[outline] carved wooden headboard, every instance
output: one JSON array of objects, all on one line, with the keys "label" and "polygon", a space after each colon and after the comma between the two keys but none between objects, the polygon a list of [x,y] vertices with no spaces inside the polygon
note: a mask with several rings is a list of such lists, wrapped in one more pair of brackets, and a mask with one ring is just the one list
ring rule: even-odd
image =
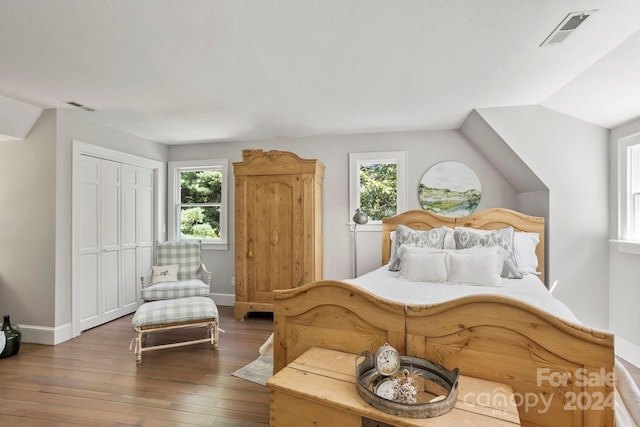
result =
[{"label": "carved wooden headboard", "polygon": [[424,210],[412,210],[382,220],[382,265],[388,264],[391,251],[391,241],[390,232],[395,230],[396,226],[400,224],[418,230],[426,230],[443,226],[454,228],[462,226],[486,230],[492,230],[512,226],[515,231],[535,232],[539,234],[540,241],[536,248],[536,255],[538,259],[538,270],[541,274],[540,278],[545,284],[545,229],[544,218],[531,216],[508,209],[500,208],[494,208],[478,212],[466,217],[456,218],[450,218],[439,216]]}]

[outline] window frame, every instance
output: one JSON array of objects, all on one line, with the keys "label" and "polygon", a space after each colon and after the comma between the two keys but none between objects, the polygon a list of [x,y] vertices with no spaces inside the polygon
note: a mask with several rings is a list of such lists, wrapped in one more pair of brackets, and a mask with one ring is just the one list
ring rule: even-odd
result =
[{"label": "window frame", "polygon": [[168,175],[169,179],[168,192],[168,210],[167,215],[169,227],[168,234],[169,240],[175,240],[179,238],[180,221],[180,217],[178,213],[182,205],[180,197],[181,189],[181,173],[189,171],[210,170],[220,170],[222,179],[220,207],[220,239],[201,239],[203,249],[228,250],[229,246],[228,239],[228,218],[227,214],[228,210],[228,171],[229,163],[228,159],[202,159],[204,160],[180,161],[172,161],[168,162]]},{"label": "window frame", "polygon": [[[397,201],[396,199],[397,210],[396,214],[407,211],[407,151],[388,151],[386,152],[371,152],[349,153],[349,216],[347,224],[352,231],[354,227],[353,217],[356,209],[360,207],[360,178],[359,173],[361,164],[382,163],[397,163]],[[358,231],[382,231],[382,220],[369,220],[368,224],[358,225]]]},{"label": "window frame", "polygon": [[[628,154],[629,147],[637,146],[640,151],[640,134],[635,134],[620,139],[618,145],[618,193],[619,203],[618,216],[619,220],[618,233],[618,239],[621,241],[632,242],[640,245],[640,236],[631,236],[629,231],[631,219],[629,218],[632,209],[629,205],[630,197],[629,195],[630,191],[629,158]],[[640,167],[636,173],[640,176]]]}]

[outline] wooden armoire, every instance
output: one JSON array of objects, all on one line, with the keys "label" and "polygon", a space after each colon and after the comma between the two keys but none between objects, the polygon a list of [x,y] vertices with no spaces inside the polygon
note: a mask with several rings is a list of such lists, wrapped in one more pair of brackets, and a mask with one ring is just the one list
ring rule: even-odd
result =
[{"label": "wooden armoire", "polygon": [[294,288],[309,282],[322,280],[322,200],[324,165],[315,159],[302,159],[293,153],[283,151],[243,150],[243,161],[234,163],[235,187],[235,247],[236,295],[234,313],[236,319],[242,319],[250,312],[273,312],[272,290]]}]

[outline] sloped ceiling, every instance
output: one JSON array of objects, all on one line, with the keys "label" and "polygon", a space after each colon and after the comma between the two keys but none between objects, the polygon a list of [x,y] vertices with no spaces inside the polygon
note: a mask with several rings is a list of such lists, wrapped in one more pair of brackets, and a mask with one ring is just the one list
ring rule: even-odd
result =
[{"label": "sloped ceiling", "polygon": [[[640,116],[640,84],[631,71],[636,71],[640,44],[640,2],[636,0],[321,0],[98,0],[3,0],[0,6],[0,95],[41,108],[70,108],[68,101],[81,103],[97,111],[77,110],[92,120],[148,139],[169,144],[390,131],[445,129],[458,129],[473,108],[540,104],[608,128]],[[538,47],[569,12],[599,10],[560,46]],[[618,102],[621,93],[626,102]]]},{"label": "sloped ceiling", "polygon": [[42,112],[42,109],[33,106],[29,104],[17,101],[13,99],[4,97],[0,95],[0,141],[11,141],[24,139],[29,133],[31,129]]}]

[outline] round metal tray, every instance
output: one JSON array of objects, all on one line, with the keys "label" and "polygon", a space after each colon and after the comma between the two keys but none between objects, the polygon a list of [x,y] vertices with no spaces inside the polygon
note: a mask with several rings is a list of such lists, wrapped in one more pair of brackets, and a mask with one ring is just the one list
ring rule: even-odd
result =
[{"label": "round metal tray", "polygon": [[[403,403],[381,397],[374,393],[374,386],[382,380],[387,378],[379,373],[375,368],[372,354],[368,351],[364,351],[355,358],[356,366],[356,386],[358,393],[363,400],[374,407],[384,412],[394,415],[411,418],[430,418],[439,416],[447,413],[455,407],[457,401],[459,369],[448,370],[440,365],[421,358],[406,356],[401,356],[401,366],[399,371],[412,369],[419,374],[418,393],[417,403],[411,404]],[[434,397],[442,400],[432,401]],[[359,364],[358,361],[362,358],[364,358]]]}]

